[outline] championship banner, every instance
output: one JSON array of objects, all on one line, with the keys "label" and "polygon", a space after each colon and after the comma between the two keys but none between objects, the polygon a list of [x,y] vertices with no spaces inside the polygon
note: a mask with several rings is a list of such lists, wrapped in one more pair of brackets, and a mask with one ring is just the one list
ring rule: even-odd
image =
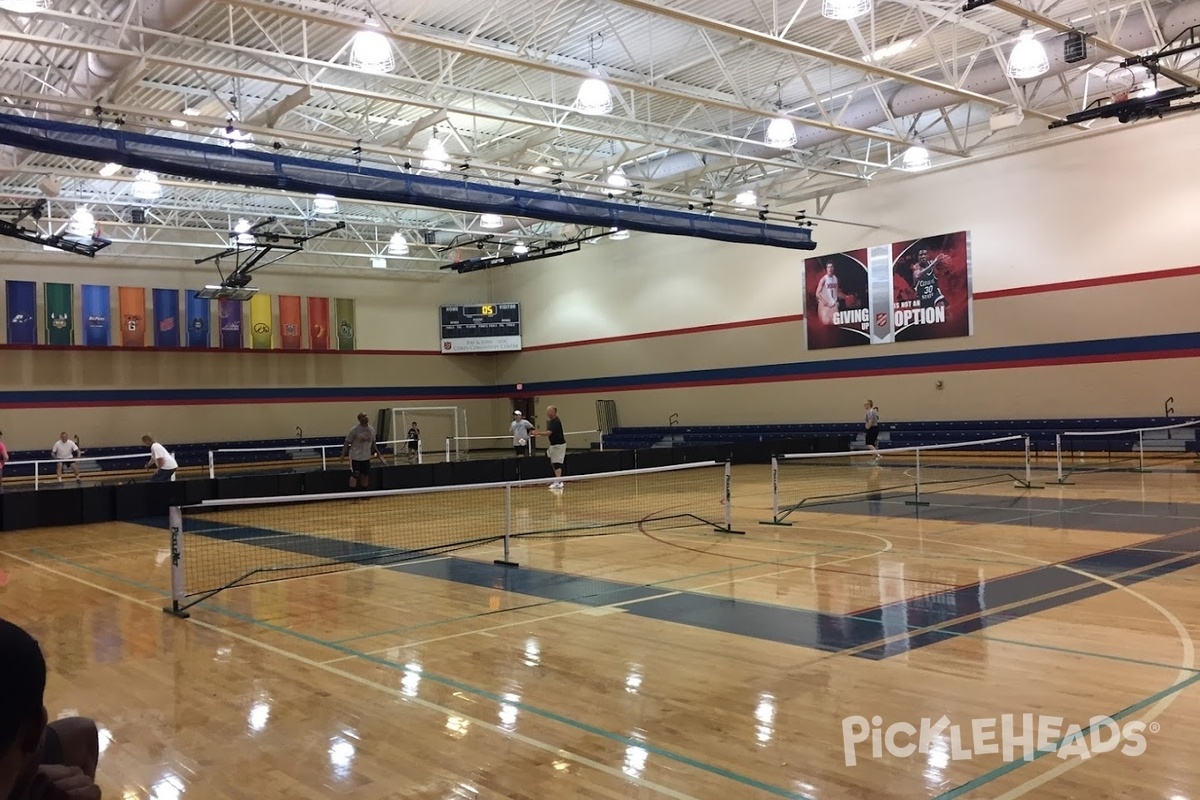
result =
[{"label": "championship banner", "polygon": [[273,324],[271,295],[256,294],[249,299],[250,314],[251,344],[252,349],[260,349],[271,350],[273,345]]},{"label": "championship banner", "polygon": [[343,351],[351,351],[355,349],[355,301],[351,299],[336,299],[336,315],[337,349]]},{"label": "championship banner", "polygon": [[817,349],[968,336],[972,334],[972,301],[969,233],[956,232],[805,260],[806,328],[808,349]]},{"label": "championship banner", "polygon": [[187,347],[206,349],[211,347],[210,314],[210,299],[198,297],[196,291],[190,289],[186,294]]},{"label": "championship banner", "polygon": [[326,351],[330,349],[329,327],[330,319],[330,312],[329,299],[321,297],[308,297],[308,304],[309,341],[311,350],[319,350]]},{"label": "championship banner", "polygon": [[242,326],[243,317],[242,302],[228,299],[219,299],[219,347],[223,349],[241,349],[244,345]]},{"label": "championship banner", "polygon": [[46,345],[74,345],[74,299],[73,284],[45,283],[44,287]]},{"label": "championship banner", "polygon": [[20,281],[6,280],[7,344],[37,344],[37,328],[36,324],[37,312],[36,283],[31,281]]},{"label": "championship banner", "polygon": [[109,286],[93,285],[83,285],[81,289],[82,299],[82,315],[84,327],[84,345],[89,346],[108,347],[111,343],[111,294]]},{"label": "championship banner", "polygon": [[282,295],[278,297],[279,307],[279,326],[281,334],[282,349],[289,350],[298,350],[302,348],[301,297]]},{"label": "championship banner", "polygon": [[152,301],[154,317],[154,347],[180,347],[180,318],[179,295],[178,290],[158,289],[152,289]]},{"label": "championship banner", "polygon": [[120,287],[118,291],[119,299],[119,315],[121,335],[121,347],[145,347],[145,292],[144,288]]}]

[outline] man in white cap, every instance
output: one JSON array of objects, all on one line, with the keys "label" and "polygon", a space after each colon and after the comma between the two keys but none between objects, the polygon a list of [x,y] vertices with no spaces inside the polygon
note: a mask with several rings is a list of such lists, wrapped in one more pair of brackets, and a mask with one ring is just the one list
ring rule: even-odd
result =
[{"label": "man in white cap", "polygon": [[510,426],[515,453],[519,457],[527,455],[531,449],[529,444],[531,435],[535,427],[524,417],[521,411],[517,410],[513,412],[513,420]]}]

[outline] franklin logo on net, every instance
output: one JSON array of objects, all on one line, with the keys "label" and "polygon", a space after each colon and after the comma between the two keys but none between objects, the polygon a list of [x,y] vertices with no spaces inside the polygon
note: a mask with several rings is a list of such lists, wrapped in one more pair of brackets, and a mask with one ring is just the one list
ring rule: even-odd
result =
[{"label": "franklin logo on net", "polygon": [[963,725],[954,723],[946,716],[936,719],[925,718],[917,725],[902,721],[885,724],[881,717],[850,716],[842,720],[843,746],[846,766],[856,766],[860,758],[882,759],[886,754],[900,759],[929,753],[931,747],[942,752],[951,760],[968,760],[978,757],[1000,755],[1006,763],[1018,760],[1032,761],[1041,754],[1055,755],[1061,759],[1075,758],[1086,759],[1106,752],[1119,752],[1128,757],[1140,756],[1146,749],[1146,735],[1159,732],[1159,723],[1136,720],[1120,723],[1107,716],[1092,717],[1085,726],[1077,723],[1066,724],[1065,718],[1028,714],[974,719]]}]

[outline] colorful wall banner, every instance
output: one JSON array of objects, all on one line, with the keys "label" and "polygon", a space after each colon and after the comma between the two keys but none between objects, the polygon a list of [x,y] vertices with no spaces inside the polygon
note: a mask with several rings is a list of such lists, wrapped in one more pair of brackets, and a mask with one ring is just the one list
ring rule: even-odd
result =
[{"label": "colorful wall banner", "polygon": [[969,233],[956,232],[805,260],[806,328],[808,349],[819,349],[967,336],[972,334],[972,299]]},{"label": "colorful wall banner", "polygon": [[273,343],[273,321],[271,295],[257,294],[249,299],[250,315],[251,343],[252,349],[272,349]]},{"label": "colorful wall banner", "polygon": [[31,281],[6,281],[7,344],[37,344],[37,312],[36,283]]},{"label": "colorful wall banner", "polygon": [[355,323],[355,301],[351,299],[336,299],[336,317],[337,349],[343,351],[351,351],[355,349],[355,338],[356,334]]},{"label": "colorful wall banner", "polygon": [[72,284],[52,283],[45,283],[44,290],[46,345],[74,345],[74,288]]},{"label": "colorful wall banner", "polygon": [[108,347],[111,343],[111,294],[109,286],[93,285],[82,285],[81,290],[82,298],[83,344],[87,346]]},{"label": "colorful wall banner", "polygon": [[152,301],[154,317],[154,347],[180,347],[180,315],[179,294],[178,290],[160,289],[152,289]]},{"label": "colorful wall banner", "polygon": [[244,345],[242,326],[243,316],[242,301],[220,299],[218,304],[219,312],[219,347],[223,349],[241,349]]},{"label": "colorful wall banner", "polygon": [[196,291],[188,290],[186,296],[187,348],[211,348],[211,322],[210,299],[198,297]]},{"label": "colorful wall banner", "polygon": [[330,320],[330,306],[328,298],[318,297],[308,297],[308,306],[309,341],[311,350],[330,350],[329,326]]},{"label": "colorful wall banner", "polygon": [[118,293],[119,299],[120,344],[124,347],[145,347],[145,292],[144,288],[124,287],[119,287]]},{"label": "colorful wall banner", "polygon": [[302,349],[303,345],[301,310],[301,298],[297,296],[280,295],[278,299],[279,307],[279,326],[281,337],[282,349],[289,350],[295,350]]}]

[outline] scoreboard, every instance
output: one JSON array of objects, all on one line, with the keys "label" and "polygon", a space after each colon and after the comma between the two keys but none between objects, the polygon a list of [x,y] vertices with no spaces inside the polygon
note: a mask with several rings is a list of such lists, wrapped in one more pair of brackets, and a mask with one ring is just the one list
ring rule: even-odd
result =
[{"label": "scoreboard", "polygon": [[440,313],[441,349],[444,354],[519,351],[521,347],[521,332],[519,303],[497,303],[495,304],[441,306]]}]

